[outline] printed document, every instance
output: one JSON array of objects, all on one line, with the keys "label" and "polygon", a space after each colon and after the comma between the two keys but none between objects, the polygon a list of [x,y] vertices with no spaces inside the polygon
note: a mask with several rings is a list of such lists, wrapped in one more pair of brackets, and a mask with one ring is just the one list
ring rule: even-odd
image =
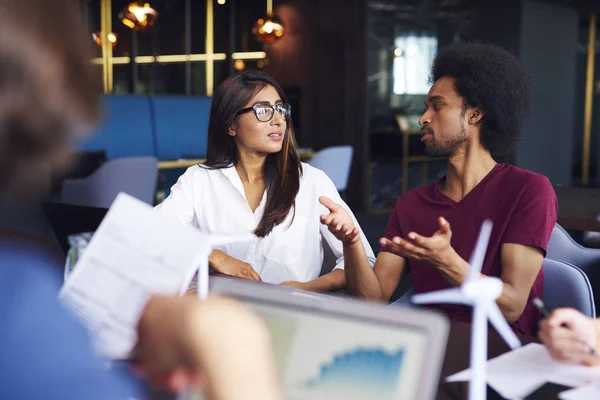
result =
[{"label": "printed document", "polygon": [[[122,192],[116,199],[59,294],[60,298],[90,330],[97,350],[101,355],[114,359],[123,359],[128,357],[136,342],[136,326],[150,294],[179,294],[187,288],[192,278],[202,263],[206,263],[211,249],[209,235],[189,226],[183,226],[154,211],[152,207]],[[207,276],[201,279],[209,280]]]},{"label": "printed document", "polygon": [[[600,367],[590,367],[582,365],[564,364],[553,361],[544,346],[536,343],[532,343],[525,346],[504,354],[488,361],[486,365],[486,373],[488,384],[501,395],[506,398],[523,398],[544,383],[549,382],[574,387],[585,385],[600,380]],[[470,377],[469,369],[445,378],[449,382],[469,381]]]}]

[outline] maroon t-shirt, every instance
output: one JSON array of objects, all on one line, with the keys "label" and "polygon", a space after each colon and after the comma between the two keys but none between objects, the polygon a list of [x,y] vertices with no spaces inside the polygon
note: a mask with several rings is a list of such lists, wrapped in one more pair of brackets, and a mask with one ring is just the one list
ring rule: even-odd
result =
[{"label": "maroon t-shirt", "polygon": [[[540,248],[545,252],[553,228],[557,220],[558,206],[555,193],[548,179],[542,175],[506,164],[497,164],[481,182],[459,202],[452,201],[439,190],[439,185],[445,178],[439,181],[408,192],[399,198],[390,217],[386,233],[388,239],[398,236],[405,238],[411,231],[429,237],[439,229],[437,217],[442,216],[450,223],[452,234],[451,245],[462,258],[468,261],[474,248],[482,222],[486,219],[491,219],[493,227],[482,271],[485,275],[497,277],[501,276],[501,244],[512,243]],[[453,287],[436,268],[429,263],[413,260],[408,260],[416,294]],[[536,334],[540,314],[529,302],[520,318],[512,324],[514,331],[528,335]],[[441,304],[432,306],[447,313],[451,319],[463,322],[471,322],[471,307]],[[541,270],[530,292],[530,298],[543,296],[543,270]]]}]

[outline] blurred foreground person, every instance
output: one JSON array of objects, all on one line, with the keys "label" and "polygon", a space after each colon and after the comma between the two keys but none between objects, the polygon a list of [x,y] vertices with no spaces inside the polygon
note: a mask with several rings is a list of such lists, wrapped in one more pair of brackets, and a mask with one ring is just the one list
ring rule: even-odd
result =
[{"label": "blurred foreground person", "polygon": [[[67,165],[69,152],[99,119],[99,75],[93,71],[88,37],[74,0],[0,0],[0,203],[5,207],[40,195],[51,173]],[[0,399],[127,399],[143,397],[132,376],[106,368],[93,352],[87,332],[57,300],[60,281],[59,268],[52,268],[58,261],[35,241],[5,231],[0,233],[0,382]],[[149,300],[139,323],[138,369],[154,383],[171,390],[179,390],[191,384],[204,383],[210,399],[281,399],[268,334],[260,319],[243,306],[229,299],[213,298],[201,303],[194,298],[157,296]],[[241,344],[233,335],[244,330],[244,340]]]}]

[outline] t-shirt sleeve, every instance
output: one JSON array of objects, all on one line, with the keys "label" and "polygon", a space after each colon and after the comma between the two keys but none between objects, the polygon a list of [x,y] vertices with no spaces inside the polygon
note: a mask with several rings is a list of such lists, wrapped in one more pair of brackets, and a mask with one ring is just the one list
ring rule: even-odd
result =
[{"label": "t-shirt sleeve", "polygon": [[553,229],[556,223],[558,215],[558,204],[555,192],[547,177],[540,175],[532,179],[522,193],[516,205],[508,223],[502,243],[512,243],[539,248],[546,252],[548,243]]},{"label": "t-shirt sleeve", "polygon": [[[401,202],[401,198],[397,200],[395,207],[390,216],[388,222],[385,232],[385,238],[390,239],[390,240],[395,237],[403,237],[403,233],[399,221],[398,213],[402,208]],[[379,252],[386,252],[387,250],[381,245]]]},{"label": "t-shirt sleeve", "polygon": [[117,400],[142,399],[141,386],[124,370],[107,369],[94,352],[87,332],[61,304],[57,298],[58,286],[56,277],[51,274],[50,266],[39,259],[24,263],[5,260],[0,262],[0,317],[3,321],[0,336],[0,371],[2,384],[0,388],[0,399],[59,399],[63,400],[78,399],[101,400],[112,399]]}]

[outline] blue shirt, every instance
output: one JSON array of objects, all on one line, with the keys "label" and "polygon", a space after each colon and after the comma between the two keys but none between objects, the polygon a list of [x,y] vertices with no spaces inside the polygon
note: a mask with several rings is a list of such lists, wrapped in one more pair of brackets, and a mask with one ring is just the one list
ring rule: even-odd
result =
[{"label": "blue shirt", "polygon": [[109,370],[94,353],[88,333],[62,305],[57,298],[61,282],[60,265],[47,251],[22,241],[1,239],[0,244],[0,399],[20,399],[35,400],[39,399],[82,400],[129,400],[142,398],[142,388],[125,368]]}]

